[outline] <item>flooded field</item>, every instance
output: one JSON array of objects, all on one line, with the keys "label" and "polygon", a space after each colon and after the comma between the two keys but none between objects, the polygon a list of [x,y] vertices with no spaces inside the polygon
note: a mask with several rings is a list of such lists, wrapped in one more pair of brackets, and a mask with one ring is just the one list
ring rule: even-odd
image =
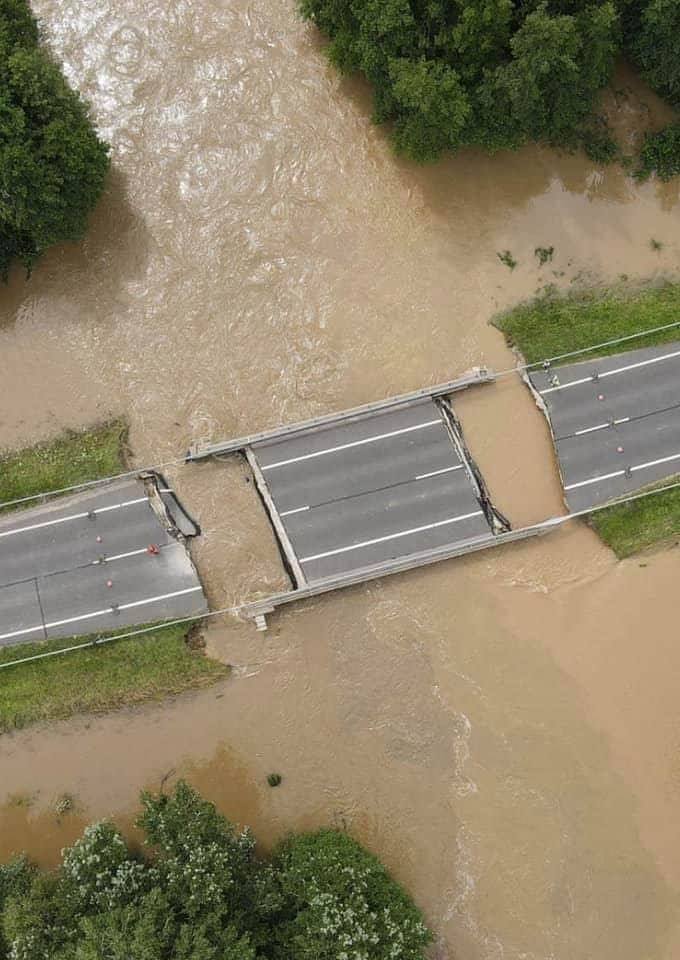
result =
[{"label": "flooded field", "polygon": [[[538,147],[490,158],[470,152],[423,170],[394,160],[381,132],[370,125],[367,91],[334,75],[313,32],[298,22],[292,4],[241,0],[136,4],[128,0],[36,0],[47,35],[113,146],[114,172],[85,244],[50,252],[27,283],[18,270],[0,293],[0,446],[17,446],[113,414],[127,415],[137,464],[175,459],[194,439],[235,435],[443,381],[482,361],[503,370],[514,360],[488,319],[545,285],[660,276],[676,271],[680,247],[677,184],[636,186],[619,168],[597,169],[580,155],[560,156]],[[438,935],[438,960],[671,960],[680,953],[680,796],[677,615],[678,554],[674,548],[618,564],[586,527],[574,526],[553,535],[305,603],[276,616],[266,636],[233,620],[213,623],[207,634],[209,652],[235,665],[231,681],[169,703],[0,738],[0,856],[24,848],[48,864],[90,817],[111,815],[130,825],[139,789],[185,774],[236,821],[251,824],[266,848],[288,830],[331,822],[346,825],[380,855],[412,891]],[[167,469],[206,534],[194,553],[214,604],[225,605],[283,586],[283,575],[269,530],[240,462]],[[458,400],[467,439],[500,508],[518,525],[563,509],[546,426],[520,382],[506,380]],[[660,119],[659,104],[623,68],[606,103],[625,142]],[[554,262],[538,268],[537,246],[555,246]],[[54,806],[65,792],[76,798],[73,809],[57,816]],[[512,272],[496,256],[506,249],[519,261]],[[285,778],[276,791],[265,784],[272,770]]]}]

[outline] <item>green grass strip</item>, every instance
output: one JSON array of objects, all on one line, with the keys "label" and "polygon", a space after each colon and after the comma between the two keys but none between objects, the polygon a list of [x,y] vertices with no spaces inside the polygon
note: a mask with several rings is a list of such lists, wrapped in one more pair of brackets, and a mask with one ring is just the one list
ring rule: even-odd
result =
[{"label": "green grass strip", "polygon": [[[510,344],[518,348],[527,362],[531,363],[680,320],[680,284],[667,284],[630,291],[620,287],[581,291],[566,296],[550,291],[536,300],[522,305],[494,319],[494,323],[505,335]],[[680,340],[680,326],[663,332],[585,354],[582,359],[607,355]],[[578,362],[580,358],[575,357],[565,362]]]},{"label": "green grass strip", "polygon": [[[680,488],[626,503],[619,504],[598,512],[592,516],[590,523],[599,535],[611,548],[619,558],[625,558],[659,542],[667,542],[680,535]],[[680,480],[680,475],[658,485],[663,486]]]},{"label": "green grass strip", "polygon": [[125,470],[125,453],[127,438],[127,424],[122,420],[115,420],[97,426],[87,431],[68,431],[55,439],[15,452],[9,452],[0,456],[0,503],[68,487],[118,474]]},{"label": "green grass strip", "polygon": [[[125,705],[160,699],[187,689],[206,685],[229,675],[230,667],[204,656],[200,650],[191,650],[186,641],[192,625],[167,626],[135,638],[126,639],[0,670],[0,733],[18,729],[35,722],[66,718],[78,713],[101,712]],[[0,664],[76,644],[92,637],[18,645],[0,650]]]},{"label": "green grass strip", "polygon": [[[543,296],[494,319],[494,323],[505,335],[509,343],[517,348],[529,363],[674,322],[680,320],[680,284],[666,283],[660,286],[639,288],[631,291],[621,287],[597,289],[576,292],[565,296],[549,291]],[[656,543],[667,541],[680,534],[680,488],[612,507],[594,514],[590,522],[603,540],[622,559]],[[680,340],[680,326],[667,330],[584,354],[582,360]],[[573,357],[564,363],[578,362],[581,357]]]},{"label": "green grass strip", "polygon": [[[208,684],[228,675],[230,668],[188,647],[187,636],[193,627],[185,624],[165,627],[151,633],[0,670],[0,733],[18,729],[34,722],[65,718],[81,712],[101,712],[124,705],[159,699],[186,689]],[[52,441],[0,457],[0,503],[115,475],[126,470],[127,425],[121,420],[115,420],[82,432],[68,432]],[[0,664],[77,644],[91,637],[0,647]],[[135,630],[130,626],[117,634]]]}]

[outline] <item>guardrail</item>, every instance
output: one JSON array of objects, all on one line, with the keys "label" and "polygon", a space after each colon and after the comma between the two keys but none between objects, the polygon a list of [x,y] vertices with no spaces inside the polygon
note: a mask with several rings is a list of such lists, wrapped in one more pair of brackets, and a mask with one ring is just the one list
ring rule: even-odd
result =
[{"label": "guardrail", "polygon": [[338,422],[347,422],[402,405],[408,405],[423,399],[445,396],[478,385],[495,381],[496,377],[495,373],[485,366],[473,367],[470,372],[455,380],[420,389],[412,392],[359,406],[351,409],[321,416],[221,442],[211,443],[195,442],[189,449],[185,457],[186,462],[198,461],[213,456],[234,453],[260,442],[271,440],[282,439],[298,432],[324,428]]},{"label": "guardrail", "polygon": [[255,621],[258,630],[267,630],[266,616],[280,606],[390,575],[414,569],[440,561],[454,558],[513,542],[547,534],[567,520],[571,519],[570,514],[549,519],[538,524],[496,535],[490,534],[457,543],[443,546],[357,569],[349,573],[326,578],[308,586],[280,593],[241,605],[238,609],[238,614]]}]

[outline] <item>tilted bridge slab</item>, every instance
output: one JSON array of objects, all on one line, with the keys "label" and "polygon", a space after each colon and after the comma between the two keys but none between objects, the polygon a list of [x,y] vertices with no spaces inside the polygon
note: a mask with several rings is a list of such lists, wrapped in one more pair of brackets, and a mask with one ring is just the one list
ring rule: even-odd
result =
[{"label": "tilted bridge slab", "polygon": [[265,628],[265,616],[279,605],[493,545],[509,531],[509,524],[492,503],[482,478],[466,446],[449,396],[469,387],[492,383],[495,375],[481,367],[465,377],[388,400],[220,444],[194,446],[186,457],[191,461],[241,451],[247,459],[274,530],[293,589],[242,606],[242,612]]}]

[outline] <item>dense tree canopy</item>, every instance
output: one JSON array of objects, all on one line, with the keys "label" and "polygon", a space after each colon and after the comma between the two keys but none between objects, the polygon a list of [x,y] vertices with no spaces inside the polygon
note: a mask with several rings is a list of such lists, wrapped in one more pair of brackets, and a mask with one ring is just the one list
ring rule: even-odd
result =
[{"label": "dense tree canopy", "polygon": [[650,85],[673,104],[680,106],[680,49],[678,41],[680,37],[680,0],[642,0],[642,2],[629,3],[625,8],[624,21],[628,51],[644,77]]},{"label": "dense tree canopy", "polygon": [[143,812],[139,822],[152,852],[145,858],[134,856],[119,833],[106,821],[87,828],[82,838],[64,852],[61,868],[42,874],[22,857],[0,867],[0,960],[294,960],[423,960],[430,936],[417,909],[377,860],[344,833],[328,829],[287,839],[267,862],[254,857],[254,841],[248,832],[240,833],[183,782],[171,796],[143,795]]},{"label": "dense tree canopy", "polygon": [[[680,0],[629,0],[624,5],[623,19],[627,52],[651,87],[676,107],[680,108],[680,12]],[[638,172],[638,176],[645,177],[654,171],[664,181],[680,174],[680,122],[676,122],[665,129],[647,135],[642,148]]]},{"label": "dense tree canopy", "polygon": [[[301,11],[330,38],[329,56],[342,71],[361,71],[373,85],[376,122],[391,121],[396,150],[418,161],[436,159],[443,151],[470,144],[492,149],[516,147],[529,140],[571,146],[592,136],[595,96],[610,78],[615,59],[625,46],[652,86],[671,99],[680,102],[680,54],[676,39],[680,34],[680,0],[302,0]],[[602,156],[612,153],[600,142],[597,148]]]},{"label": "dense tree canopy", "polygon": [[48,246],[57,242],[79,239],[84,232],[87,216],[101,194],[109,162],[107,148],[97,137],[81,99],[68,85],[59,68],[40,45],[37,26],[26,0],[0,0],[0,275],[6,274],[9,265],[14,258],[29,267]]}]

